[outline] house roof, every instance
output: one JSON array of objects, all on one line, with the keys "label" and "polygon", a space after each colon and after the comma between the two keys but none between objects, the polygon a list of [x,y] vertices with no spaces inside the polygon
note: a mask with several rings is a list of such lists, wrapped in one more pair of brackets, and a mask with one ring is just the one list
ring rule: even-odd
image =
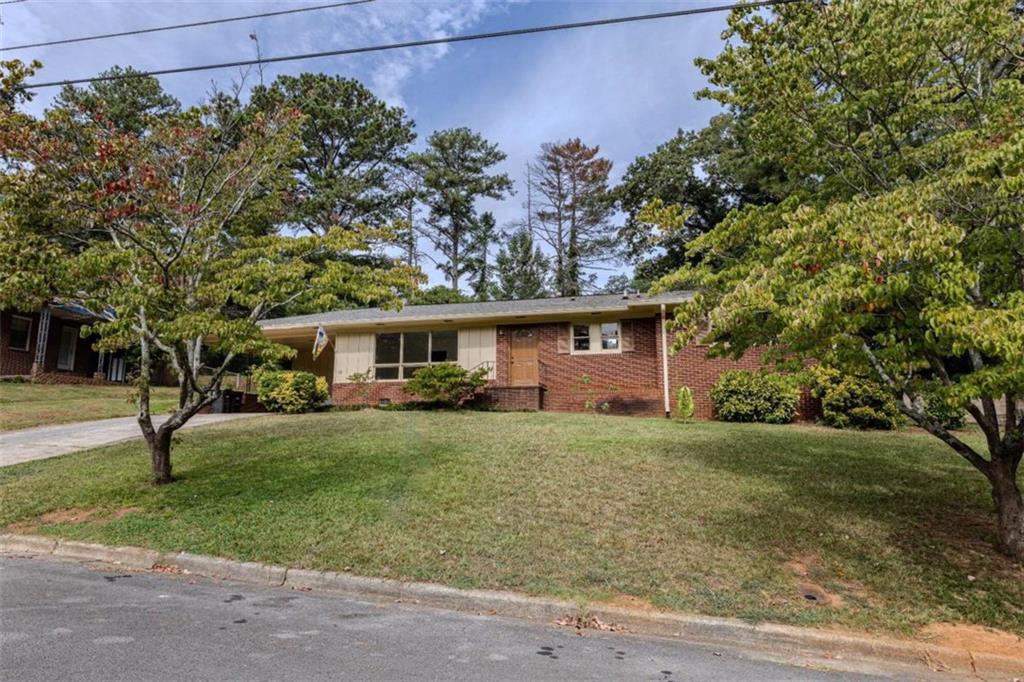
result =
[{"label": "house roof", "polygon": [[675,305],[692,299],[692,292],[680,291],[653,295],[643,294],[608,294],[536,299],[421,305],[408,305],[397,311],[378,308],[352,309],[265,320],[259,324],[270,336],[282,336],[289,332],[322,326],[328,329],[367,327],[386,327],[435,322],[453,323],[458,322],[485,322],[512,321],[524,318],[549,319],[595,314],[622,314],[652,312],[662,304]]}]

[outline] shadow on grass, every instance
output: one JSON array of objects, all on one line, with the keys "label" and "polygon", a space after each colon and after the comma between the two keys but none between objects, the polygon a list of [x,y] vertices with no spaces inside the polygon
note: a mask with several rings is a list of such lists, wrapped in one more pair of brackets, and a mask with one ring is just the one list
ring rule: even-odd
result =
[{"label": "shadow on grass", "polygon": [[724,442],[715,447],[695,449],[686,455],[700,461],[703,466],[770,485],[751,485],[750,490],[767,490],[748,500],[752,509],[730,511],[710,519],[725,542],[753,547],[776,556],[780,563],[804,557],[817,557],[824,565],[825,573],[843,584],[848,575],[856,575],[871,598],[894,610],[908,600],[944,605],[930,615],[936,619],[989,621],[1020,633],[1024,630],[1024,567],[996,551],[995,518],[985,478],[943,445],[922,434],[861,434],[877,447],[845,450],[842,433],[805,428],[796,439],[791,432],[760,427],[748,433],[740,429],[718,434]]}]

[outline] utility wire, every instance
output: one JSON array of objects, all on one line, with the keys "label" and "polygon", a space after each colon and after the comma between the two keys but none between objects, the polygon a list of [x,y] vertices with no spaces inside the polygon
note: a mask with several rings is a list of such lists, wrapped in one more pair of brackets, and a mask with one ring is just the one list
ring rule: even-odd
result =
[{"label": "utility wire", "polygon": [[0,4],[1,5],[5,5],[22,3],[26,1],[27,0],[3,0]]},{"label": "utility wire", "polygon": [[302,60],[376,52],[416,47],[475,41],[497,38],[560,31],[588,27],[612,25],[651,20],[712,13],[742,9],[751,9],[805,2],[810,0],[759,0],[752,2],[746,2],[656,13],[523,28],[483,33],[460,35],[387,44],[317,52],[294,55],[234,61],[194,66],[170,68],[130,73],[122,73],[86,78],[24,84],[17,89],[23,90],[147,77]]},{"label": "utility wire", "polygon": [[[375,0],[347,0],[347,1],[321,5],[288,9],[249,15],[207,20],[195,22],[139,29],[103,34],[76,37],[4,47],[0,47],[0,51],[9,51],[106,39],[127,36],[205,26],[251,19],[294,14],[369,3]],[[0,5],[9,2],[22,2],[26,0],[8,0]]]}]

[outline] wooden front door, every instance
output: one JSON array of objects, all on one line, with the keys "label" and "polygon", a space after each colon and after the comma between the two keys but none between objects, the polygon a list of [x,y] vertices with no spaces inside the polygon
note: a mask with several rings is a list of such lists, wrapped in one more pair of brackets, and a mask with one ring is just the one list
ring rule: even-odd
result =
[{"label": "wooden front door", "polygon": [[535,386],[539,384],[538,342],[538,333],[536,329],[530,328],[518,328],[511,331],[509,342],[509,381],[512,386]]}]

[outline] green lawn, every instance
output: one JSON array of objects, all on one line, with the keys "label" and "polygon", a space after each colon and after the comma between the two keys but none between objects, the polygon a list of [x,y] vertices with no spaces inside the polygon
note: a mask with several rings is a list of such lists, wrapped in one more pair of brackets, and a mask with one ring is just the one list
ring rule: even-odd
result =
[{"label": "green lawn", "polygon": [[84,540],[206,553],[289,565],[551,595],[587,601],[606,601],[749,619],[910,632],[931,621],[964,621],[1024,633],[1024,568],[994,553],[992,507],[983,480],[934,439],[922,433],[857,433],[802,426],[734,425],[586,415],[363,411],[248,420],[181,433],[174,454],[177,483],[157,489],[147,484],[147,458],[139,442],[0,469],[0,526]]},{"label": "green lawn", "polygon": [[[28,428],[36,426],[133,415],[136,411],[135,405],[128,401],[130,386],[49,385],[20,382],[0,382],[0,431]],[[169,411],[176,403],[177,388],[155,387],[153,391],[152,408],[154,414]]]}]

